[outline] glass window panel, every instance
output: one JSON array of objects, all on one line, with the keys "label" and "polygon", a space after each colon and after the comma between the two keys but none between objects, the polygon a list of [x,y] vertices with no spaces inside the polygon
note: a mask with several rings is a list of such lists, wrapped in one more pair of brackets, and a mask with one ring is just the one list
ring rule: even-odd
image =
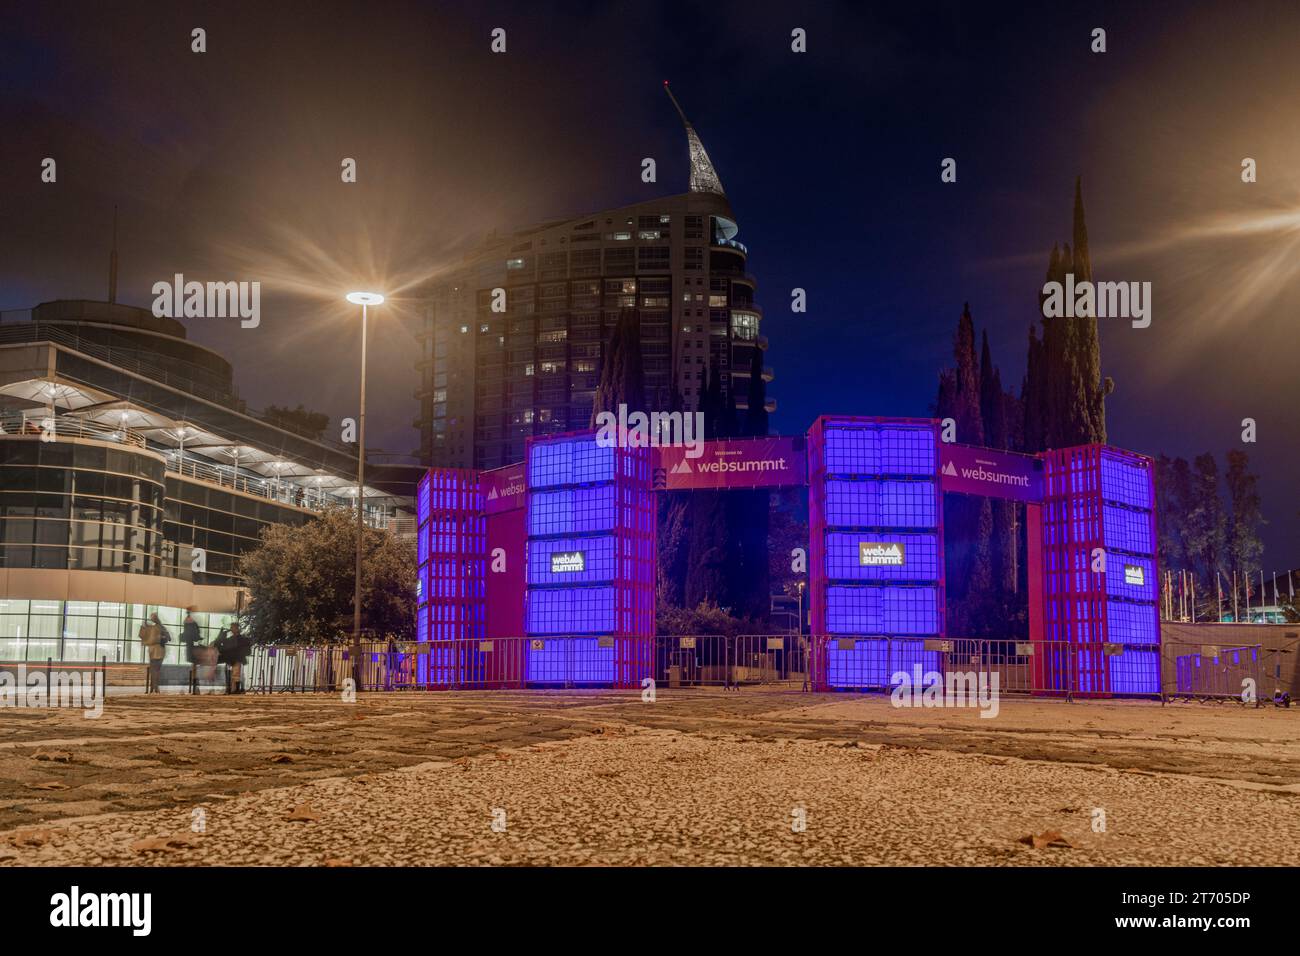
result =
[{"label": "glass window panel", "polygon": [[107,641],[121,641],[125,635],[123,624],[121,617],[105,615],[102,611],[98,621],[98,638],[101,643]]},{"label": "glass window panel", "polygon": [[50,659],[58,659],[60,640],[57,636],[52,638],[39,638],[33,637],[28,639],[27,653],[26,660],[38,662]]}]

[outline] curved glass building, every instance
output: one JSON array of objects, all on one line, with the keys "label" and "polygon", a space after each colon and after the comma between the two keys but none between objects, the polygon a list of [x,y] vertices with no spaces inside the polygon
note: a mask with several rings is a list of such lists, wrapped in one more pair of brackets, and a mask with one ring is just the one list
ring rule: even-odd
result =
[{"label": "curved glass building", "polygon": [[[178,639],[185,608],[192,607],[209,643],[242,606],[238,561],[270,524],[303,524],[325,506],[356,507],[356,450],[284,420],[250,410],[235,391],[230,363],[212,351],[188,340],[182,323],[115,302],[59,301],[0,316],[0,645],[0,664],[60,662],[140,663],[145,659],[136,632],[153,611],[174,635],[165,662],[180,665],[184,650]],[[370,523],[391,526],[410,503],[408,499],[368,485],[363,498]]]}]

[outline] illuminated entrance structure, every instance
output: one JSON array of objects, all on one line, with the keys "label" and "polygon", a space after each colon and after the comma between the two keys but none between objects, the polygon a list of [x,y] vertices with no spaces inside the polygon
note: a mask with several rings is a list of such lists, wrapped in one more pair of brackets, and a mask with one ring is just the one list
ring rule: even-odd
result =
[{"label": "illuminated entrance structure", "polygon": [[526,625],[528,640],[525,676],[530,684],[572,683],[634,687],[652,673],[654,632],[656,556],[655,500],[651,485],[654,448],[602,447],[589,435],[529,439],[527,472]]},{"label": "illuminated entrance structure", "polygon": [[680,449],[601,447],[592,432],[531,439],[525,464],[488,472],[433,468],[420,488],[420,641],[432,640],[420,670],[434,686],[518,686],[556,683],[635,687],[654,670],[655,490],[797,486],[809,487],[810,684],[815,690],[885,688],[896,671],[939,670],[960,637],[945,634],[943,494],[954,493],[1006,497],[1026,505],[1029,643],[1007,641],[1017,665],[1032,671],[1035,693],[1092,696],[1159,694],[1160,666],[1153,467],[1151,459],[1109,446],[1087,445],[1032,456],[942,442],[938,420],[823,415],[803,439],[776,437],[706,442],[701,459],[691,459]]},{"label": "illuminated entrance structure", "polygon": [[819,418],[809,433],[811,631],[828,639],[814,642],[814,683],[829,688],[886,687],[893,673],[921,664],[924,671],[938,670],[938,652],[925,649],[926,638],[941,639],[944,632],[944,592],[941,497],[939,487],[937,423],[930,420],[846,418]]}]

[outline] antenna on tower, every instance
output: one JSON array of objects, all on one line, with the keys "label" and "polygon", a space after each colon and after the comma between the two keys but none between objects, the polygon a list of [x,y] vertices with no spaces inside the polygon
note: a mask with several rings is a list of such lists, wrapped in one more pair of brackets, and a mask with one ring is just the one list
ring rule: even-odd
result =
[{"label": "antenna on tower", "polygon": [[663,85],[664,89],[678,113],[684,125],[689,127],[689,123],[681,107],[670,88],[668,80],[664,80]]},{"label": "antenna on tower", "polygon": [[684,112],[670,88],[667,79],[663,83],[664,89],[681,118],[687,135],[688,151],[691,166],[689,188],[690,192],[709,192],[725,196],[721,182],[693,126],[687,119]]},{"label": "antenna on tower", "polygon": [[118,209],[115,204],[114,210],[112,246],[110,256],[109,290],[108,301],[111,305],[116,302],[118,262],[117,236],[118,232]]}]

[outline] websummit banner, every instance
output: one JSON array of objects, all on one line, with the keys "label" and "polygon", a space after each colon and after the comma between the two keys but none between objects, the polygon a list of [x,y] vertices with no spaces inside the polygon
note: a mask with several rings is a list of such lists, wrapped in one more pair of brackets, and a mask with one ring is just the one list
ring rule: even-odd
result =
[{"label": "websummit banner", "polygon": [[798,486],[806,484],[806,464],[805,439],[801,436],[773,436],[744,439],[733,439],[703,442],[703,453],[693,458],[688,455],[690,448],[669,446],[658,448],[658,463],[654,472],[655,490],[731,489]]},{"label": "websummit banner", "polygon": [[940,443],[940,484],[942,492],[953,492],[1009,499],[1026,502],[1041,502],[1044,494],[1043,461],[1037,457],[1004,451],[956,444]]},{"label": "websummit banner", "polygon": [[489,515],[521,508],[525,506],[525,493],[527,488],[525,463],[516,464],[480,473],[480,483],[484,495],[485,513]]}]

